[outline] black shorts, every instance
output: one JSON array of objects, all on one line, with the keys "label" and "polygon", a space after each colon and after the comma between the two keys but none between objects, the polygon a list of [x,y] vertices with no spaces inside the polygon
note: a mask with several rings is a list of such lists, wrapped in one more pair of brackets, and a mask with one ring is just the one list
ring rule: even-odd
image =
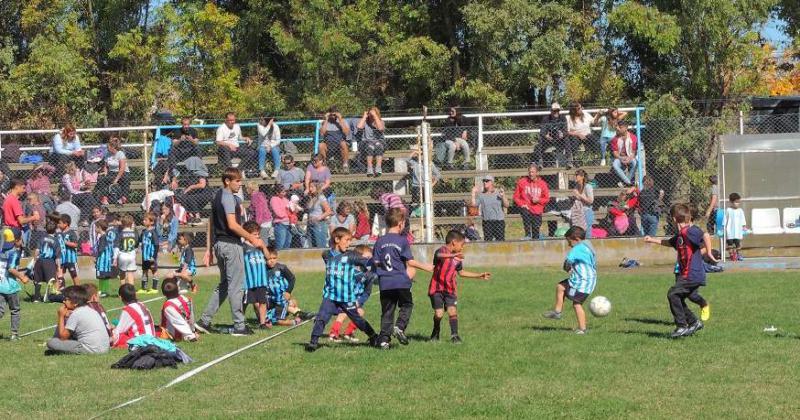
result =
[{"label": "black shorts", "polygon": [[145,272],[149,270],[153,272],[157,272],[158,266],[157,261],[150,261],[144,260],[146,261],[142,261],[142,271]]},{"label": "black shorts", "polygon": [[368,140],[364,142],[364,147],[366,156],[375,157],[383,156],[384,152],[384,145],[383,141],[377,140]]},{"label": "black shorts", "polygon": [[75,263],[62,263],[61,267],[63,272],[69,272],[73,279],[74,278],[78,276],[78,274],[77,267]]},{"label": "black shorts", "polygon": [[437,292],[429,296],[431,303],[433,309],[443,309],[457,306],[457,295],[445,292]]},{"label": "black shorts", "polygon": [[119,274],[119,272],[117,268],[116,267],[112,267],[111,271],[96,271],[96,278],[99,279],[106,279],[117,278]]},{"label": "black shorts", "polygon": [[51,259],[43,259],[39,258],[41,259],[37,259],[34,265],[34,276],[33,280],[37,283],[45,283],[52,279],[56,279],[57,269],[56,261]]},{"label": "black shorts", "polygon": [[255,304],[253,303],[266,304],[268,301],[268,292],[266,287],[255,287],[257,288],[247,289],[245,296],[245,303],[248,304]]},{"label": "black shorts", "polygon": [[327,147],[328,155],[330,157],[337,156],[341,156],[341,151],[342,147],[341,142],[347,141],[343,138],[341,139],[326,139],[325,143]]},{"label": "black shorts", "polygon": [[558,283],[565,287],[565,297],[575,303],[583,304],[590,294],[579,292],[573,288],[569,284],[569,280],[565,279]]},{"label": "black shorts", "polygon": [[741,240],[739,239],[728,239],[727,238],[726,243],[729,248],[734,248],[738,249],[741,248]]}]

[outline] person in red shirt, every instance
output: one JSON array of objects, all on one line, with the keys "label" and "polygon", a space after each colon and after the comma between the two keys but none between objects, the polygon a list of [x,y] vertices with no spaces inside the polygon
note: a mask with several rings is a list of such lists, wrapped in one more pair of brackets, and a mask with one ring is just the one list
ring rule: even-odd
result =
[{"label": "person in red shirt", "polygon": [[637,158],[638,140],[635,134],[629,132],[627,124],[623,121],[619,121],[616,128],[617,135],[611,141],[611,148],[614,159],[612,163],[613,169],[622,181],[620,182],[626,186],[630,186],[634,184],[633,179],[638,163]]},{"label": "person in red shirt", "polygon": [[528,171],[528,176],[520,178],[517,183],[513,198],[514,202],[520,209],[526,236],[522,240],[539,239],[539,232],[542,222],[542,216],[544,209],[550,198],[550,193],[546,182],[538,176],[538,166],[534,163],[530,163]]},{"label": "person in red shirt", "polygon": [[40,220],[41,216],[35,213],[31,216],[25,216],[19,197],[25,192],[25,181],[19,179],[15,179],[11,181],[9,192],[3,203],[3,224],[12,228],[16,229],[15,234],[20,232],[23,225],[31,222]]},{"label": "person in red shirt", "polygon": [[465,238],[463,234],[452,229],[447,235],[445,240],[446,244],[438,249],[434,255],[434,269],[429,288],[429,295],[434,312],[433,329],[430,340],[438,342],[440,333],[440,324],[446,308],[448,313],[451,332],[451,342],[456,343],[463,342],[458,333],[457,300],[457,286],[456,275],[467,278],[477,278],[489,280],[492,275],[488,272],[476,273],[463,270],[462,265]]}]

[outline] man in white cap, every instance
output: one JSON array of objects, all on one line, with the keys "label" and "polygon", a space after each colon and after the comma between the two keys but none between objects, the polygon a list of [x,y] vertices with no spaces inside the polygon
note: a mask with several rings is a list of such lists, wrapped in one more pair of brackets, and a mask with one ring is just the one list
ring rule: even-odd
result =
[{"label": "man in white cap", "polygon": [[476,186],[472,188],[471,205],[479,207],[482,223],[483,233],[485,241],[505,241],[505,216],[504,209],[509,207],[509,203],[503,188],[496,189],[494,185],[494,176],[486,174],[482,179],[482,187]]},{"label": "man in white cap", "polygon": [[550,114],[544,117],[541,124],[539,140],[534,149],[534,158],[540,167],[544,166],[543,154],[546,149],[551,146],[555,146],[555,150],[556,156],[562,156],[565,147],[566,131],[566,119],[560,114],[561,108],[557,102],[553,102],[551,106],[551,110]]}]

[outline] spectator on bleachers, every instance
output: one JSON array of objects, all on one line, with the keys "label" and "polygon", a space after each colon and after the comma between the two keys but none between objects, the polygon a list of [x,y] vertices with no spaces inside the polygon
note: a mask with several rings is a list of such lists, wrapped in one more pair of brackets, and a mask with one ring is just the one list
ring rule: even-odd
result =
[{"label": "spectator on bleachers", "polygon": [[265,116],[261,118],[257,124],[258,166],[259,173],[262,178],[267,178],[270,176],[265,169],[266,165],[267,155],[271,156],[273,165],[271,175],[274,179],[276,177],[280,168],[281,156],[280,144],[281,142],[281,134],[279,126],[275,122],[273,118],[269,118]]},{"label": "spectator on bleachers", "polygon": [[442,131],[442,135],[438,142],[434,146],[436,161],[444,165],[445,169],[450,170],[454,169],[454,161],[456,152],[461,151],[463,158],[462,169],[468,169],[471,160],[470,151],[470,146],[468,142],[468,132],[464,126],[463,117],[458,108],[459,107],[449,107],[448,116],[445,121],[445,125]]},{"label": "spectator on bleachers", "polygon": [[273,236],[272,227],[272,215],[270,211],[268,198],[264,192],[260,191],[258,182],[250,181],[247,184],[247,192],[250,198],[250,203],[248,209],[248,220],[253,220],[260,225],[260,237],[265,243],[269,243],[269,238]]},{"label": "spectator on bleachers", "polygon": [[169,136],[172,140],[172,146],[170,152],[170,156],[171,166],[183,161],[191,156],[202,157],[199,145],[199,139],[198,132],[195,128],[191,127],[191,118],[184,116],[181,120],[181,127],[172,131]]},{"label": "spectator on bleachers", "polygon": [[121,141],[119,137],[114,136],[109,139],[107,146],[108,150],[108,154],[105,159],[105,166],[99,178],[94,190],[95,195],[103,205],[107,205],[111,202],[122,205],[126,203],[129,194],[130,180],[130,170],[125,152],[121,149]]},{"label": "spectator on bleachers", "polygon": [[201,211],[212,201],[214,192],[212,188],[208,188],[208,180],[209,172],[206,166],[199,157],[191,157],[178,164],[177,169],[178,174],[173,177],[171,187],[175,194],[177,201],[183,205],[187,212],[189,223],[199,223],[201,219]]},{"label": "spectator on bleachers", "polygon": [[635,222],[631,223],[633,212],[636,206],[635,196],[629,195],[633,188],[624,190],[620,192],[615,200],[611,202],[608,208],[608,219],[607,228],[610,236],[631,236],[635,235],[637,230]]},{"label": "spectator on bleachers", "polygon": [[574,102],[569,105],[569,113],[567,119],[567,130],[566,149],[567,169],[572,168],[576,163],[575,154],[582,143],[587,150],[595,144],[591,140],[593,136],[591,129],[591,125],[593,121],[593,117],[589,112],[585,111],[580,103]]},{"label": "spectator on bleachers", "polygon": [[329,228],[329,235],[338,227],[343,227],[349,230],[351,234],[355,232],[356,226],[355,218],[353,214],[353,207],[351,203],[347,201],[341,201],[337,207],[336,214],[330,219]]},{"label": "spectator on bleachers", "polygon": [[350,131],[348,124],[339,112],[335,106],[332,106],[324,116],[320,129],[320,135],[324,141],[319,143],[319,153],[326,162],[329,157],[340,157],[342,161],[342,169],[344,173],[349,173],[349,149],[347,141]]},{"label": "spectator on bleachers", "polygon": [[536,163],[530,163],[528,171],[528,176],[521,177],[517,182],[513,198],[516,205],[519,209],[522,218],[525,234],[522,240],[539,239],[539,235],[542,222],[542,215],[545,207],[550,199],[550,192],[547,184],[538,174],[539,169]]},{"label": "spectator on bleachers", "polygon": [[606,163],[606,153],[608,145],[612,139],[612,138],[616,136],[616,129],[618,122],[624,118],[627,114],[627,112],[620,111],[616,107],[600,110],[595,116],[593,120],[593,125],[601,124],[601,130],[599,138],[600,156],[601,156],[600,165],[605,167]]},{"label": "spectator on bleachers", "polygon": [[573,190],[573,204],[570,210],[570,219],[571,225],[581,227],[585,232],[585,236],[587,239],[591,238],[591,229],[594,222],[594,215],[593,208],[594,198],[593,185],[589,182],[587,172],[582,169],[578,169],[575,174],[576,184]]},{"label": "spectator on bleachers", "polygon": [[283,163],[283,168],[279,169],[276,181],[276,183],[282,185],[284,189],[293,193],[302,193],[304,189],[305,172],[300,168],[296,167],[293,156],[289,154],[285,154],[282,159]]},{"label": "spectator on bleachers", "polygon": [[175,215],[171,202],[170,204],[171,199],[161,204],[161,213],[158,218],[159,234],[159,240],[161,248],[165,252],[172,252],[176,247],[179,225],[179,218]]},{"label": "spectator on bleachers", "polygon": [[84,152],[81,147],[80,139],[73,124],[69,123],[63,127],[61,131],[53,136],[49,153],[51,162],[57,170],[57,176],[60,176],[67,162],[74,161],[79,164],[83,162]]},{"label": "spectator on bleachers", "polygon": [[28,245],[28,249],[32,250],[38,246],[40,241],[46,234],[46,225],[48,218],[47,216],[55,210],[48,211],[42,204],[41,197],[38,193],[27,193],[25,212],[26,217],[29,221],[28,229],[23,231],[23,237],[26,237],[25,243]]},{"label": "spectator on bleachers", "polygon": [[362,200],[354,200],[354,210],[356,222],[356,227],[354,233],[354,239],[361,241],[368,241],[371,234],[371,225],[368,207],[366,203]]},{"label": "spectator on bleachers", "polygon": [[[422,185],[423,175],[423,166],[419,160],[419,152],[415,150],[411,152],[411,156],[407,161],[408,170],[410,175],[410,184],[411,202],[412,206],[419,206],[421,202],[421,197],[420,186]],[[438,182],[441,181],[442,177],[440,170],[432,161],[431,163],[431,175],[432,177],[431,188],[435,187]]]},{"label": "spectator on bleachers", "polygon": [[308,217],[307,226],[307,232],[308,236],[311,241],[311,246],[317,248],[328,247],[328,221],[333,213],[327,200],[322,193],[323,184],[319,183],[311,183],[309,187],[308,194],[309,199],[306,205],[306,209]]},{"label": "spectator on bleachers", "polygon": [[2,201],[2,196],[7,192],[11,185],[11,172],[9,167],[6,162],[0,160],[0,201]]},{"label": "spectator on bleachers", "polygon": [[85,183],[83,179],[82,173],[74,162],[68,162],[65,169],[65,174],[62,178],[62,184],[61,191],[66,191],[71,195],[71,199],[80,210],[81,216],[81,225],[88,226],[88,219],[92,209],[97,203],[92,192],[93,185]]},{"label": "spectator on bleachers", "polygon": [[304,195],[310,195],[310,189],[312,184],[319,184],[318,192],[322,193],[326,197],[330,196],[331,192],[331,173],[324,160],[319,154],[318,154],[312,157],[311,163],[307,166],[304,181]]},{"label": "spectator on bleachers", "polygon": [[236,122],[236,115],[232,112],[228,112],[225,117],[225,122],[218,127],[216,132],[215,141],[218,147],[218,163],[220,167],[226,168],[231,166],[231,158],[240,158],[239,170],[248,170],[254,167],[257,163],[257,151],[249,146],[252,142],[251,138],[242,135],[241,127]]},{"label": "spectator on bleachers", "polygon": [[622,181],[623,186],[629,186],[633,185],[633,178],[638,164],[637,157],[638,143],[636,135],[628,131],[627,124],[623,121],[619,121],[616,128],[617,134],[611,141],[611,148],[614,159],[612,165],[616,173]]},{"label": "spectator on bleachers", "polygon": [[663,190],[656,190],[654,180],[650,175],[643,176],[643,188],[638,195],[638,208],[641,220],[643,235],[648,236],[656,236],[659,222],[660,215],[664,206],[663,200],[664,194]]},{"label": "spectator on bleachers", "polygon": [[74,204],[71,200],[71,195],[68,191],[63,191],[60,195],[60,202],[56,207],[55,211],[60,215],[66,214],[70,216],[70,229],[78,229],[78,221],[80,220],[82,212],[80,208]]},{"label": "spectator on bleachers", "polygon": [[373,176],[378,177],[382,175],[382,164],[385,145],[384,138],[385,124],[381,118],[380,111],[377,107],[372,107],[365,111],[357,125],[360,147],[363,146],[366,155],[367,171],[367,177]]},{"label": "spectator on bleachers", "polygon": [[275,237],[275,245],[276,249],[288,249],[291,245],[292,237],[290,229],[289,208],[289,200],[287,197],[287,189],[281,184],[276,184],[274,194],[269,200],[269,205],[272,215],[272,220]]},{"label": "spectator on bleachers", "polygon": [[544,167],[544,153],[550,146],[555,148],[556,161],[559,161],[558,157],[564,154],[566,146],[566,138],[567,134],[566,129],[567,124],[565,118],[560,114],[561,108],[557,102],[553,102],[551,106],[550,114],[544,117],[541,124],[539,139],[534,148],[534,157],[540,167]]},{"label": "spectator on bleachers", "polygon": [[40,201],[48,213],[54,211],[56,204],[51,195],[52,192],[51,187],[50,178],[54,177],[55,169],[54,167],[47,163],[41,163],[35,167],[26,183],[26,192],[38,194]]},{"label": "spectator on bleachers", "polygon": [[508,208],[509,204],[503,188],[496,189],[494,184],[495,180],[492,175],[485,175],[482,180],[482,189],[477,185],[473,187],[471,197],[471,206],[478,206],[482,220],[483,237],[487,241],[505,241],[505,214],[504,210]]}]

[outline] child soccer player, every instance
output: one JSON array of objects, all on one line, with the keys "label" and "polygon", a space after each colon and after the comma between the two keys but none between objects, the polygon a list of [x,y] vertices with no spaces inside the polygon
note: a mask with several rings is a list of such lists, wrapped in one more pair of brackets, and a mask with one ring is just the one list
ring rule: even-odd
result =
[{"label": "child soccer player", "polygon": [[446,236],[445,240],[446,244],[438,249],[434,255],[434,268],[428,292],[434,313],[433,324],[433,329],[430,337],[431,341],[438,341],[440,336],[440,324],[446,308],[448,314],[451,333],[451,342],[457,344],[463,342],[458,333],[457,300],[457,288],[456,275],[467,278],[477,278],[488,280],[492,275],[487,272],[477,273],[466,271],[462,269],[463,250],[466,239],[463,234],[452,229]]},{"label": "child soccer player", "polygon": [[45,354],[57,354],[61,353],[72,354],[96,354],[107,353],[109,349],[109,341],[106,333],[106,329],[101,316],[87,305],[89,297],[85,288],[81,286],[70,286],[63,290],[64,300],[63,304],[58,310],[58,320],[56,330],[56,335],[47,342],[47,349]]},{"label": "child soccer player", "polygon": [[[245,290],[245,304],[252,304],[255,308],[259,324],[259,328],[264,329],[268,328],[266,317],[268,299],[266,257],[263,249],[255,247],[245,240],[244,244]],[[260,237],[260,227],[258,223],[252,220],[244,223],[243,229],[256,237]]]},{"label": "child soccer player", "polygon": [[545,318],[561,320],[563,306],[565,297],[572,301],[578,323],[578,328],[575,333],[581,335],[585,334],[587,326],[586,316],[582,305],[591,294],[596,286],[597,277],[595,252],[588,241],[585,241],[585,229],[572,225],[564,235],[571,249],[564,262],[564,270],[569,272],[569,278],[561,281],[556,286],[556,297],[554,309],[543,314]]},{"label": "child soccer player", "polygon": [[[372,259],[373,255],[370,247],[366,245],[357,245],[354,250],[357,254],[369,261],[367,270],[359,271],[356,276],[356,294],[357,298],[356,302],[359,315],[364,316],[365,312],[363,308],[366,302],[370,298],[373,283],[378,279],[373,269]],[[345,313],[339,313],[333,325],[329,334],[329,339],[334,342],[338,342],[341,340],[339,337],[341,326],[347,317]],[[344,339],[350,342],[356,342],[360,341],[354,336],[357,327],[355,323],[349,322],[345,330]]]},{"label": "child soccer player", "polygon": [[310,340],[305,347],[307,352],[317,351],[319,338],[324,334],[325,326],[332,316],[340,309],[370,338],[370,343],[374,345],[377,343],[377,336],[371,325],[358,313],[356,305],[355,283],[356,267],[366,268],[368,261],[362,258],[353,251],[347,251],[353,236],[347,228],[338,227],[332,233],[333,248],[323,252],[322,257],[326,267],[325,284],[323,290],[323,299],[315,321]]},{"label": "child soccer player", "polygon": [[119,276],[121,284],[128,284],[133,285],[135,281],[134,274],[137,270],[136,259],[137,237],[136,233],[133,227],[134,223],[133,217],[126,214],[121,218],[122,228],[119,234],[119,239],[115,242],[114,254],[117,267],[119,271]]},{"label": "child soccer player", "polygon": [[161,338],[171,339],[174,341],[195,341],[200,338],[195,329],[192,299],[180,295],[180,290],[176,279],[168,279],[163,282],[162,287],[162,292],[166,299],[161,310]]},{"label": "child soccer player", "polygon": [[743,238],[747,223],[744,211],[741,207],[741,196],[737,193],[733,193],[729,195],[729,206],[726,210],[725,217],[726,244],[729,254],[730,261],[741,261],[743,259],[739,252],[741,248],[741,241]]},{"label": "child soccer player", "polygon": [[[268,300],[267,325],[272,324],[283,326],[292,326],[298,324],[303,321],[313,318],[315,314],[302,311],[299,307],[296,299],[292,294],[296,280],[294,275],[287,266],[278,262],[278,252],[274,247],[268,246],[266,250],[267,284]],[[289,314],[292,318],[288,319]]]},{"label": "child soccer player", "polygon": [[[698,288],[704,285],[706,277],[701,248],[711,249],[710,236],[705,235],[699,227],[691,224],[691,212],[688,206],[684,204],[674,204],[670,210],[670,215],[678,230],[677,234],[671,238],[660,240],[648,236],[644,238],[645,242],[675,248],[677,252],[677,262],[680,270],[676,275],[676,282],[669,290],[667,296],[674,319],[676,328],[671,335],[672,339],[691,335],[704,327],[702,321],[696,318],[684,301],[691,295],[697,292]],[[713,255],[709,252],[709,257],[714,261]]]},{"label": "child soccer player", "polygon": [[125,305],[122,310],[117,328],[114,330],[113,347],[118,348],[126,348],[128,340],[141,335],[149,335],[156,336],[154,321],[148,308],[137,299],[135,285],[127,283],[120,286],[118,293],[121,300]]},{"label": "child soccer player", "polygon": [[[62,277],[60,266],[61,260],[61,249],[55,236],[57,225],[56,221],[49,217],[45,224],[46,236],[42,237],[36,248],[34,270],[34,291],[33,302],[49,301],[49,295],[54,292],[51,289],[55,287],[57,279]],[[42,283],[47,283],[47,289],[44,299],[41,294],[41,287]]]},{"label": "child soccer player", "polygon": [[[198,288],[192,277],[196,274],[196,262],[194,253],[192,248],[190,245],[194,236],[187,232],[178,233],[177,242],[180,251],[179,266],[173,273],[168,273],[166,278],[176,278],[181,282],[187,283],[192,293],[196,293]],[[186,288],[181,287],[181,291]],[[180,282],[179,286],[183,286]]]},{"label": "child soccer player", "polygon": [[[62,252],[61,259],[61,268],[62,276],[65,271],[69,272],[74,285],[80,285],[78,277],[77,266],[78,246],[79,246],[77,233],[70,228],[71,222],[71,216],[65,214],[61,214],[57,224],[58,230],[57,237],[60,248]],[[58,279],[63,286],[64,283],[64,277]]]},{"label": "child soccer player", "polygon": [[91,283],[87,283],[82,286],[86,289],[89,300],[87,305],[96,311],[102,318],[107,330],[109,341],[113,336],[113,332],[114,328],[109,320],[105,309],[99,301],[98,287]]},{"label": "child soccer player", "polygon": [[25,284],[29,283],[29,278],[20,267],[20,255],[22,248],[22,239],[20,234],[16,235],[11,229],[5,228],[3,232],[4,243],[0,255],[0,267],[5,268],[0,271],[0,319],[4,315],[7,307],[10,313],[11,323],[11,331],[10,340],[19,340],[18,334],[21,316],[20,313],[20,305],[18,293],[22,289],[18,282]]},{"label": "child soccer player", "polygon": [[[156,218],[153,213],[149,212],[144,215],[142,223],[144,228],[139,237],[139,241],[142,251],[142,275],[140,292],[146,294],[153,294],[158,293],[158,278],[156,276],[158,268],[157,263],[159,244],[158,235],[154,226]],[[152,276],[152,287],[147,291],[148,281],[150,276]]]},{"label": "child soccer player", "polygon": [[[379,280],[381,306],[382,310],[380,340],[380,347],[387,350],[390,346],[391,334],[395,335],[401,344],[408,345],[408,339],[404,333],[410,319],[413,306],[413,300],[411,290],[413,278],[417,269],[433,272],[433,265],[420,263],[414,260],[407,236],[402,234],[405,228],[406,213],[404,209],[398,208],[390,208],[387,212],[386,217],[387,233],[378,239],[373,248],[373,259]],[[395,324],[395,311],[399,306],[399,313]]]},{"label": "child soccer player", "polygon": [[110,279],[117,277],[118,270],[114,261],[114,244],[116,240],[116,230],[110,229],[106,220],[98,220],[95,226],[98,237],[97,244],[94,251],[95,255],[96,278],[98,279],[100,293],[100,297],[107,297],[110,292]]}]

